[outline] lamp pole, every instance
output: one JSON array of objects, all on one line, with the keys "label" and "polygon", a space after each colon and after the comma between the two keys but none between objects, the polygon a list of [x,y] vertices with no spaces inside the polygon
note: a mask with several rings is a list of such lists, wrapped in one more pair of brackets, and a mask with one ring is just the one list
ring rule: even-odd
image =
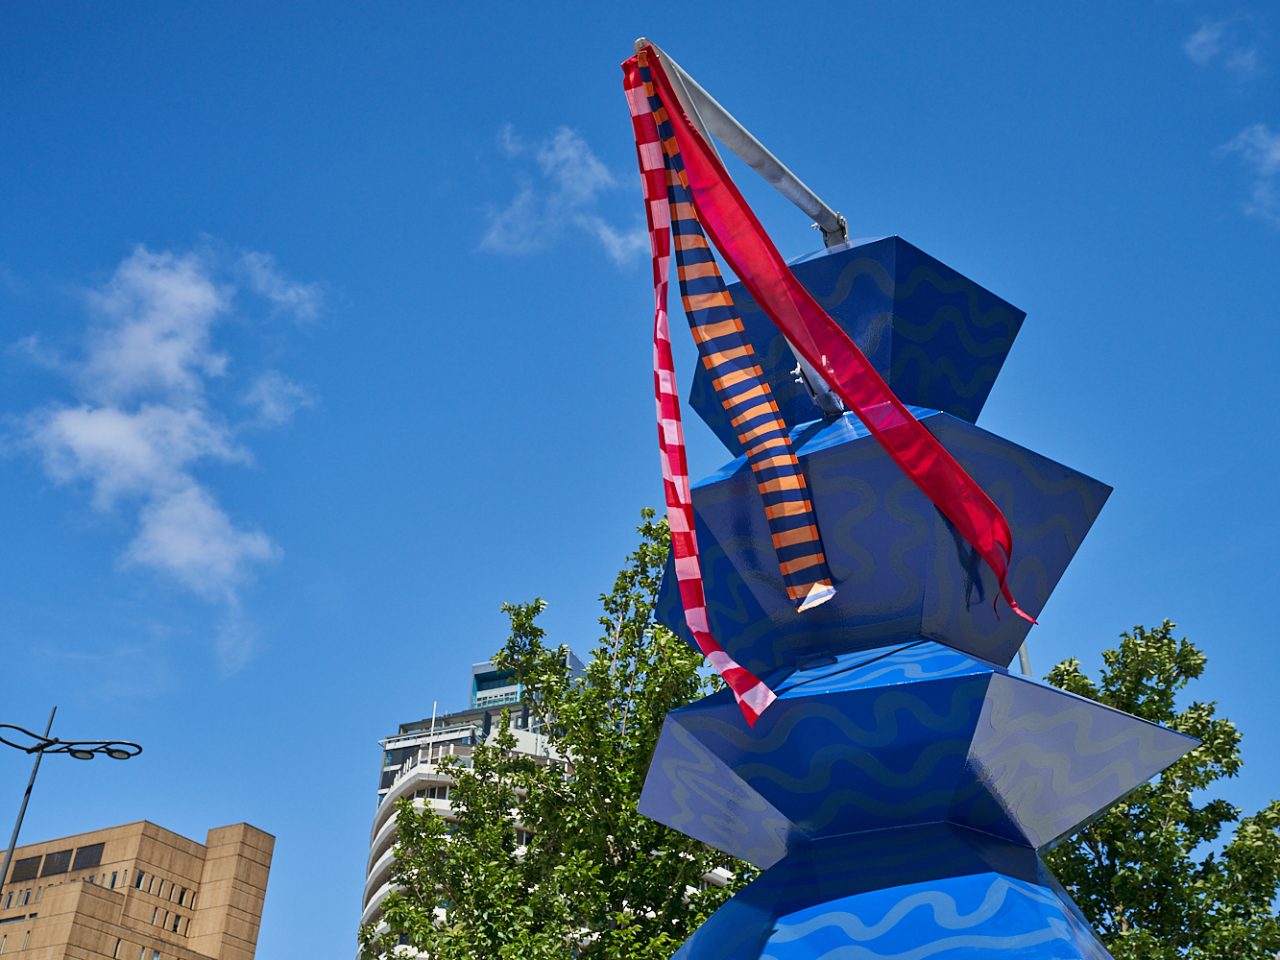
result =
[{"label": "lamp pole", "polygon": [[49,736],[57,709],[56,705],[52,708],[43,736],[10,724],[0,724],[0,730],[13,730],[30,742],[29,744],[13,742],[0,733],[0,742],[35,756],[33,764],[0,873],[0,894],[4,890],[23,821],[43,755],[47,752],[68,754],[75,759],[88,760],[101,753],[118,760],[129,759],[139,754],[143,750],[139,744],[125,741],[65,741]]}]

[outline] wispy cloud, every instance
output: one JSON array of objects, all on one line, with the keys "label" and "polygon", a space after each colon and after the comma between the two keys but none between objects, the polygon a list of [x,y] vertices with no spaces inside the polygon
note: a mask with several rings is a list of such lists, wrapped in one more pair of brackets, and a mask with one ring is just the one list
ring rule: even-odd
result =
[{"label": "wispy cloud", "polygon": [[23,286],[17,274],[4,262],[0,262],[0,293],[17,294],[22,291]]},{"label": "wispy cloud", "polygon": [[1252,178],[1250,197],[1243,207],[1246,214],[1280,227],[1280,132],[1272,131],[1266,124],[1256,123],[1244,129],[1235,137],[1220,148],[1221,153],[1238,156],[1248,170]]},{"label": "wispy cloud", "polygon": [[242,397],[242,403],[254,411],[257,425],[269,427],[280,426],[289,423],[298,411],[315,405],[315,399],[309,391],[286,377],[278,371],[269,370],[257,377]]},{"label": "wispy cloud", "polygon": [[479,244],[483,249],[512,254],[526,254],[547,248],[568,231],[579,231],[595,239],[609,258],[621,266],[634,260],[648,250],[647,229],[637,221],[629,227],[614,226],[600,211],[602,196],[618,188],[618,181],[577,132],[567,127],[558,128],[550,137],[534,142],[525,141],[509,124],[499,133],[499,150],[520,167],[517,192],[505,206],[492,206],[487,212],[488,224]]},{"label": "wispy cloud", "polygon": [[28,336],[17,345],[31,360],[61,374],[75,399],[33,409],[22,420],[23,438],[41,459],[47,476],[56,483],[84,490],[93,510],[131,516],[136,529],[121,555],[123,565],[150,570],[224,609],[226,625],[217,639],[220,663],[233,670],[247,660],[252,633],[241,614],[240,593],[258,569],[282,555],[278,545],[254,525],[233,520],[198,471],[208,463],[250,464],[253,458],[239,436],[245,426],[279,426],[312,399],[276,370],[259,374],[239,396],[255,413],[251,421],[237,422],[219,406],[214,385],[235,380],[233,357],[215,344],[218,326],[234,316],[245,298],[255,298],[271,312],[287,312],[303,320],[316,316],[322,305],[318,286],[289,281],[266,254],[215,252],[212,247],[184,254],[138,247],[119,264],[108,280],[84,295],[88,322],[77,351],[65,357]]},{"label": "wispy cloud", "polygon": [[291,314],[299,320],[313,320],[319,315],[324,301],[324,287],[316,283],[301,283],[285,277],[270,254],[253,251],[242,251],[236,263],[238,270],[245,279],[250,290],[268,300],[277,311]]},{"label": "wispy cloud", "polygon": [[1238,79],[1247,79],[1258,75],[1264,70],[1258,47],[1250,33],[1249,26],[1253,19],[1244,15],[1217,20],[1206,20],[1184,41],[1183,51],[1190,60],[1200,66],[1220,65]]}]

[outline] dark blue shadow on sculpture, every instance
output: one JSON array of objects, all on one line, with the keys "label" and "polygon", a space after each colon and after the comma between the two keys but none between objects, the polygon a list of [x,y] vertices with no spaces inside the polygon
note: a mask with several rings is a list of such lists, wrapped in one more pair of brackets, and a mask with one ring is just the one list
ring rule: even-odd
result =
[{"label": "dark blue shadow on sculpture", "polygon": [[[640,801],[640,812],[765,870],[695,931],[674,960],[1108,960],[1108,953],[1038,855],[1193,748],[1196,740],[1006,671],[1030,625],[999,603],[992,571],[850,413],[827,423],[792,372],[796,363],[784,339],[739,286],[732,289],[804,469],[837,595],[801,615],[787,597],[755,480],[741,457],[693,487],[693,504],[710,631],[732,658],[761,677],[779,696],[750,729],[727,689],[667,715]],[[1027,612],[1038,616],[1110,494],[1109,486],[973,426],[1024,319],[1021,311],[897,237],[850,244],[793,264],[797,277],[854,340],[901,399],[1001,509],[1014,535],[1009,587]],[[695,373],[691,404],[735,455],[741,451],[701,366]],[[659,621],[690,642],[670,557],[655,612]]]},{"label": "dark blue shadow on sculpture", "polygon": [[1026,679],[929,640],[906,646],[847,654],[819,667],[779,671],[767,678],[779,698],[749,730],[727,689],[667,715],[638,808],[643,814],[759,867],[769,867],[801,845],[844,834],[947,821],[1036,850],[1051,845],[1194,747],[1196,740],[1094,702]]},{"label": "dark blue shadow on sculpture", "polygon": [[[1024,319],[1025,313],[899,237],[888,237],[834,248],[791,263],[794,274],[859,347],[904,403],[940,410],[970,422],[975,422]],[[729,288],[784,418],[792,428],[821,417],[821,412],[795,378],[796,361],[782,335],[739,283]],[[712,387],[706,369],[699,362],[692,380],[689,403],[735,456],[744,453]]]},{"label": "dark blue shadow on sculpture", "polygon": [[737,894],[708,919],[677,952],[672,960],[873,960],[877,958],[937,960],[1107,960],[1109,956],[1080,913],[1030,849],[982,833],[945,824],[931,824],[806,843]]},{"label": "dark blue shadow on sculpture", "polygon": [[[851,414],[829,424],[811,423],[794,430],[797,454],[805,471],[837,594],[831,601],[799,614],[787,596],[761,501],[745,459],[739,458],[693,487],[693,505],[711,633],[736,661],[759,675],[817,653],[846,651],[903,639],[934,638],[990,661],[1008,664],[1031,626],[999,602],[994,574]],[[1012,529],[1015,548],[1009,586],[1025,610],[1038,616],[1112,490],[1108,486],[950,415],[913,407],[913,412],[1002,509]],[[670,556],[656,610],[658,620],[691,644]]]}]

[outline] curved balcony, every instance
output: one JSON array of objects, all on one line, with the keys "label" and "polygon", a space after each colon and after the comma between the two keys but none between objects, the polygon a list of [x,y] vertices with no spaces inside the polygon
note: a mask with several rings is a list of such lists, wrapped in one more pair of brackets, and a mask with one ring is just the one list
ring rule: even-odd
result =
[{"label": "curved balcony", "polygon": [[369,923],[380,914],[382,903],[393,889],[393,885],[389,881],[380,886],[366,904],[362,912],[360,923],[364,925]]},{"label": "curved balcony", "polygon": [[[393,813],[375,839],[369,854],[364,895],[366,903],[371,890],[390,877],[390,869],[394,861],[394,845],[397,834],[396,819]],[[419,809],[428,806],[441,816],[447,816],[451,810],[448,800],[425,798],[414,801],[415,807]]]},{"label": "curved balcony", "polygon": [[435,763],[419,763],[403,771],[378,805],[371,830],[371,844],[394,812],[395,801],[422,786],[438,785],[442,786],[452,784],[452,779],[447,771],[442,771]]}]

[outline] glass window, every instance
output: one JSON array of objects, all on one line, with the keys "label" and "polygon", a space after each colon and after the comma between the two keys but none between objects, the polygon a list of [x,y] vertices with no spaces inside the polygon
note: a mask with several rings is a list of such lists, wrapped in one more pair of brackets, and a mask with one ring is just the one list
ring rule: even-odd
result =
[{"label": "glass window", "polygon": [[104,843],[99,843],[76,849],[72,871],[100,866],[104,847]]},{"label": "glass window", "polygon": [[118,960],[122,943],[122,939],[117,938],[113,952],[112,956],[114,960]]},{"label": "glass window", "polygon": [[69,871],[72,860],[72,850],[68,849],[45,855],[41,876],[48,876],[62,874]]},{"label": "glass window", "polygon": [[179,906],[185,906],[185,899],[187,895],[187,888],[181,887],[179,891],[178,902]]},{"label": "glass window", "polygon": [[40,855],[19,860],[14,862],[10,877],[10,882],[16,882],[33,879],[37,877],[41,860]]},{"label": "glass window", "polygon": [[110,885],[110,889],[114,889],[117,883],[118,871],[113,871],[111,875]]},{"label": "glass window", "polygon": [[171,928],[173,932],[178,933],[181,920],[181,918],[179,915],[175,914],[173,918],[172,924]]},{"label": "glass window", "polygon": [[143,871],[139,870],[137,873],[134,885],[136,889],[141,889],[144,883],[145,875]]}]

